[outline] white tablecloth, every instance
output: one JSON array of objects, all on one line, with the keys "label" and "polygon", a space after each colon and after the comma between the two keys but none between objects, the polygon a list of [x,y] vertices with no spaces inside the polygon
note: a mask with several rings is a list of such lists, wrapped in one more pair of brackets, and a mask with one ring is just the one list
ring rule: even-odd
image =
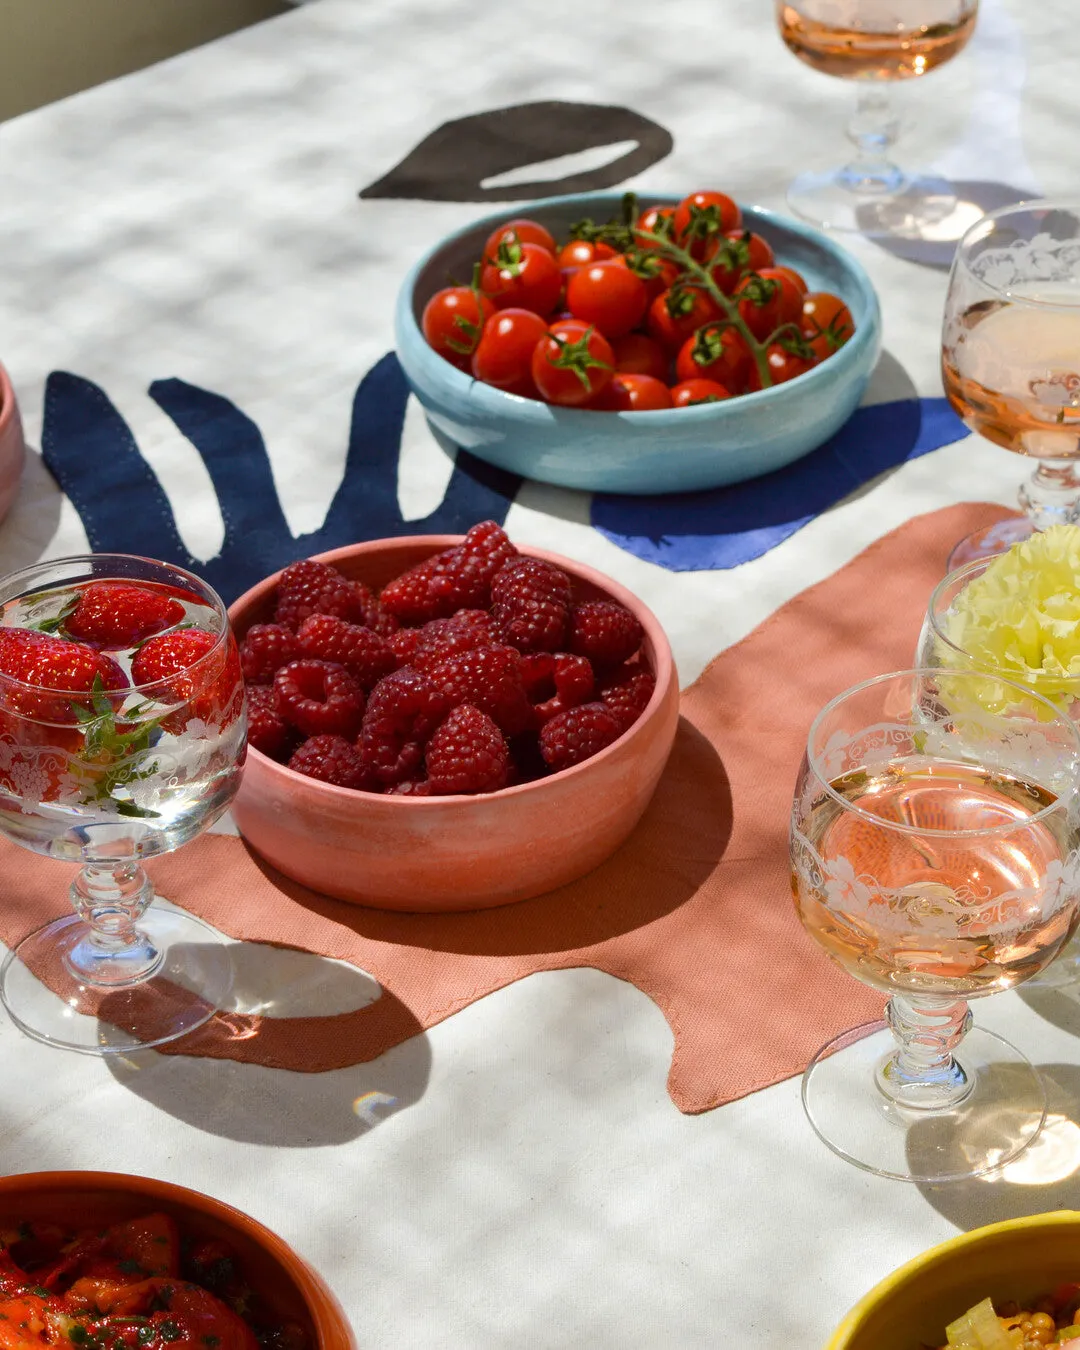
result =
[{"label": "white tablecloth", "polygon": [[[1079,1202],[1080,1012],[1068,992],[999,996],[976,1011],[1050,1071],[1056,1118],[1044,1144],[1005,1179],[925,1191],[863,1175],[821,1147],[802,1116],[796,1079],[696,1118],[680,1116],[664,1090],[672,1039],[659,1010],[631,986],[586,970],[537,976],[489,997],[368,1066],[317,1076],[152,1054],[110,1064],[43,1049],[0,1022],[0,1150],[5,1171],[95,1167],[148,1173],[211,1191],[277,1229],[329,1277],[365,1346],[410,1347],[813,1346],[878,1277],[932,1243],[992,1217]],[[778,209],[793,171],[839,158],[850,89],[802,67],[779,44],[769,6],[686,0],[659,5],[523,0],[511,8],[449,0],[327,0],[0,127],[0,355],[15,380],[31,446],[40,445],[46,376],[68,370],[105,390],[169,494],[187,548],[207,559],[221,546],[223,523],[201,459],[146,391],[170,376],[226,397],[260,426],[292,532],[318,526],[342,473],[352,396],[359,378],[391,347],[391,303],[404,268],[441,234],[491,208],[477,203],[357,198],[443,121],[545,98],[628,106],[670,130],[675,149],[627,186],[676,192],[709,185]],[[630,555],[591,527],[588,497],[526,482],[506,518],[511,537],[585,559],[631,586],[657,610],[674,643],[683,683],[788,598],[912,515],[966,498],[1014,502],[1022,464],[967,437],[875,481],[754,562],[729,571],[671,572]],[[1076,188],[1080,85],[1074,76],[1075,17],[1067,0],[984,0],[977,35],[961,58],[902,95],[905,161],[1045,195]],[[852,241],[883,297],[886,354],[867,398],[939,397],[938,336],[946,273]],[[312,957],[240,947],[241,1001],[277,1014],[352,1008],[373,995],[368,981]],[[33,453],[19,503],[0,531],[0,570],[86,548],[80,517]],[[440,500],[450,465],[410,410],[398,489],[405,518],[425,516]]]}]

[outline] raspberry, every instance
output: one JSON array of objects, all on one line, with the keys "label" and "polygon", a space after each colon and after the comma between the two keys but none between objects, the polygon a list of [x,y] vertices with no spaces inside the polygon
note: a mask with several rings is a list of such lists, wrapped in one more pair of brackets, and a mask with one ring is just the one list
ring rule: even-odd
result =
[{"label": "raspberry", "polygon": [[586,760],[616,740],[622,733],[622,728],[614,714],[601,703],[593,702],[561,712],[548,721],[540,733],[540,749],[544,760],[551,770],[556,772]]},{"label": "raspberry", "polygon": [[339,664],[310,659],[298,659],[277,672],[274,679],[275,701],[278,711],[289,724],[308,736],[327,734],[354,737],[359,730],[364,711],[364,693],[352,675]]},{"label": "raspberry", "polygon": [[282,624],[254,624],[247,632],[240,645],[241,668],[246,682],[251,686],[270,683],[277,670],[297,657],[298,653],[295,634]]},{"label": "raspberry", "polygon": [[250,687],[247,692],[248,716],[248,744],[273,760],[285,762],[296,743],[296,733],[288,725],[277,711],[273,687],[266,685]]},{"label": "raspberry", "polygon": [[552,658],[551,694],[541,702],[534,702],[534,714],[541,723],[545,723],[558,714],[568,709],[585,703],[593,696],[595,684],[593,670],[588,660],[584,657],[566,653],[559,653]]},{"label": "raspberry", "polygon": [[329,614],[350,622],[363,623],[364,613],[362,597],[356,587],[331,566],[308,558],[291,564],[284,569],[279,580],[275,622],[295,630],[313,613]]},{"label": "raspberry", "polygon": [[404,623],[418,624],[434,618],[449,616],[461,608],[482,608],[489,603],[492,578],[516,551],[499,525],[492,520],[471,527],[461,545],[436,555],[413,567],[384,587],[380,598],[384,607]]},{"label": "raspberry", "polygon": [[512,648],[504,646],[487,646],[455,655],[436,665],[430,672],[430,678],[448,700],[449,707],[468,702],[489,715],[506,735],[513,735],[533,726],[533,713],[522,682],[519,654]]},{"label": "raspberry", "polygon": [[380,783],[395,784],[415,776],[422,763],[425,744],[450,707],[449,701],[423,673],[406,666],[383,678],[371,692],[360,732],[359,747],[365,765]]},{"label": "raspberry", "polygon": [[642,715],[652,696],[656,682],[652,673],[643,666],[627,666],[619,669],[605,679],[600,688],[600,698],[626,729]]},{"label": "raspberry", "polygon": [[93,644],[101,648],[121,649],[130,647],[183,621],[186,611],[179,600],[163,591],[117,582],[90,583],[81,593],[76,607],[64,622],[64,631],[73,638]]},{"label": "raspberry", "polygon": [[362,617],[356,621],[382,636],[387,637],[397,630],[399,626],[398,620],[383,607],[377,595],[360,580],[352,580],[351,585],[360,607]]},{"label": "raspberry", "polygon": [[503,641],[523,651],[545,650],[553,651],[564,645],[567,630],[571,592],[571,582],[562,570],[539,559],[514,558],[502,568],[492,583],[492,611],[499,634]]},{"label": "raspberry", "polygon": [[365,690],[370,690],[382,677],[396,668],[397,660],[387,640],[367,627],[352,624],[330,615],[312,614],[301,624],[296,636],[296,645],[303,656],[343,665]]},{"label": "raspberry", "polygon": [[294,752],[288,762],[288,768],[293,771],[321,781],[341,787],[361,790],[367,785],[367,775],[359,752],[350,741],[339,735],[321,734],[309,738]]},{"label": "raspberry", "polygon": [[450,712],[428,743],[425,759],[431,791],[438,795],[471,794],[495,791],[506,785],[510,763],[509,751],[499,728],[489,716],[469,703],[462,703]]},{"label": "raspberry", "polygon": [[396,795],[401,796],[424,797],[431,795],[432,791],[431,784],[425,779],[409,779],[387,786],[384,795]]},{"label": "raspberry", "polygon": [[399,628],[388,637],[387,641],[392,650],[399,665],[409,665],[417,647],[422,640],[423,628]]},{"label": "raspberry", "polygon": [[548,651],[521,653],[519,663],[523,684],[530,701],[535,702],[540,701],[554,693],[554,677],[555,656]]},{"label": "raspberry", "polygon": [[609,601],[587,601],[575,607],[571,613],[569,649],[573,652],[588,657],[595,667],[608,667],[621,664],[636,653],[643,639],[643,630],[635,616],[621,604]]},{"label": "raspberry", "polygon": [[410,664],[428,673],[442,661],[454,655],[493,643],[489,615],[483,610],[461,610],[448,618],[432,620],[419,630],[420,638],[413,650]]},{"label": "raspberry", "polygon": [[73,699],[65,695],[89,695],[98,679],[106,691],[122,689],[129,684],[125,673],[111,658],[85,645],[26,629],[0,628],[0,673],[20,683],[13,685],[0,678],[0,699],[6,708],[24,717],[54,724],[74,724],[78,720],[75,709],[92,711],[91,701],[86,698]]}]

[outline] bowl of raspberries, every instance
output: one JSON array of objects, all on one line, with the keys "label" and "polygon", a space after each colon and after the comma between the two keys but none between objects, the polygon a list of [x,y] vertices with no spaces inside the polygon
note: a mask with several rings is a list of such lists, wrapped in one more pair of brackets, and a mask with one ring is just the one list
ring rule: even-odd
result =
[{"label": "bowl of raspberries", "polygon": [[627,837],[645,810],[670,753],[678,718],[678,682],[669,644],[655,616],[629,591],[589,567],[541,550],[514,547],[500,526],[488,520],[461,536],[418,536],[364,542],[292,564],[243,595],[229,610],[240,648],[249,702],[249,758],[233,812],[238,828],[252,848],[285,875],[323,894],[374,907],[415,911],[480,909],[534,896],[579,878],[608,857]]}]

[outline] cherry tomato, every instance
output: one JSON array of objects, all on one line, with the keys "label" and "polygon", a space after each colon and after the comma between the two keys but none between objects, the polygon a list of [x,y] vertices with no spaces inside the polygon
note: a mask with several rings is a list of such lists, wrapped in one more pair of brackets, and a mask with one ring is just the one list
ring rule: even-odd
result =
[{"label": "cherry tomato", "polygon": [[671,389],[672,404],[676,407],[682,407],[705,403],[716,402],[732,397],[731,393],[723,385],[708,379],[698,378],[679,383]]},{"label": "cherry tomato", "polygon": [[579,268],[571,277],[567,285],[567,307],[577,317],[596,326],[608,340],[626,335],[639,324],[645,314],[648,298],[645,282],[627,267],[612,259]]},{"label": "cherry tomato", "polygon": [[813,292],[804,296],[802,301],[801,328],[804,335],[811,340],[823,335],[827,337],[833,351],[844,344],[854,332],[854,324],[850,310],[841,298],[833,294],[824,292]]},{"label": "cherry tomato", "polygon": [[[766,360],[774,385],[786,382],[804,373],[812,367],[814,362],[811,358],[789,349],[781,343],[773,343],[767,349]],[[751,371],[747,388],[749,392],[755,392],[763,387],[755,364]]]},{"label": "cherry tomato", "polygon": [[547,322],[531,310],[508,308],[494,312],[487,322],[472,358],[472,372],[475,378],[505,391],[526,397],[536,397],[536,391],[531,372],[531,357],[537,344],[547,333]]},{"label": "cherry tomato", "polygon": [[703,191],[690,194],[674,209],[673,224],[675,239],[698,259],[705,256],[708,244],[714,237],[736,229],[741,225],[741,210],[731,197],[719,192]]},{"label": "cherry tomato", "polygon": [[536,345],[531,360],[532,375],[538,391],[548,402],[565,406],[582,406],[610,382],[614,373],[614,354],[605,337],[593,326],[576,319],[551,323],[547,336]]},{"label": "cherry tomato", "polygon": [[715,381],[734,393],[745,388],[752,363],[752,357],[743,337],[733,327],[722,330],[705,325],[694,337],[689,338],[679,351],[676,361],[676,378],[680,383],[702,378]]},{"label": "cherry tomato", "polygon": [[639,277],[645,283],[648,303],[652,302],[655,297],[673,285],[680,275],[680,269],[673,261],[659,257],[659,253],[636,249],[632,254],[619,254],[613,261],[618,265],[625,267]]},{"label": "cherry tomato", "polygon": [[791,323],[798,324],[802,318],[802,297],[792,280],[774,268],[767,268],[758,273],[750,274],[739,283],[734,295],[745,297],[739,300],[739,313],[757,339],[763,341],[784,324]]},{"label": "cherry tomato", "polygon": [[[652,206],[641,212],[636,221],[637,230],[670,237],[673,230],[672,222],[675,208],[667,206]],[[645,249],[657,248],[657,244],[651,240],[642,238],[637,232],[634,236],[639,247]]]},{"label": "cherry tomato", "polygon": [[587,265],[595,261],[602,261],[619,256],[616,249],[603,241],[591,242],[586,240],[572,239],[558,251],[557,259],[561,268],[575,268]]},{"label": "cherry tomato", "polygon": [[481,272],[480,287],[498,309],[511,307],[528,309],[542,315],[549,315],[558,302],[563,286],[562,274],[553,254],[538,244],[527,242],[523,244],[503,243],[495,260],[484,265]]},{"label": "cherry tomato", "polygon": [[732,230],[726,232],[723,238],[717,238],[706,251],[707,260],[712,264],[712,275],[718,286],[727,294],[732,294],[745,271],[756,272],[772,266],[774,259],[773,249],[762,237],[748,230]]},{"label": "cherry tomato", "polygon": [[496,308],[487,296],[468,287],[458,286],[441,289],[429,300],[423,312],[421,325],[425,338],[433,349],[460,369],[468,371],[472,354],[479,340],[484,324]]},{"label": "cherry tomato", "polygon": [[664,382],[650,375],[630,373],[616,373],[612,379],[588,406],[596,410],[636,412],[665,409],[673,407],[671,393]]},{"label": "cherry tomato", "polygon": [[612,342],[617,372],[627,374],[640,374],[647,375],[666,383],[670,362],[667,352],[655,339],[640,333],[631,333]]},{"label": "cherry tomato", "polygon": [[494,260],[501,243],[534,243],[553,253],[557,250],[556,240],[546,228],[537,222],[526,218],[517,218],[495,229],[489,236],[485,243],[482,255],[485,261]]},{"label": "cherry tomato", "polygon": [[669,350],[675,351],[704,324],[719,318],[719,312],[715,302],[705,293],[697,289],[675,290],[670,289],[663,292],[653,300],[649,308],[647,324],[649,334]]},{"label": "cherry tomato", "polygon": [[798,271],[790,267],[783,265],[775,265],[773,270],[786,276],[796,287],[805,298],[808,288],[806,281]]}]

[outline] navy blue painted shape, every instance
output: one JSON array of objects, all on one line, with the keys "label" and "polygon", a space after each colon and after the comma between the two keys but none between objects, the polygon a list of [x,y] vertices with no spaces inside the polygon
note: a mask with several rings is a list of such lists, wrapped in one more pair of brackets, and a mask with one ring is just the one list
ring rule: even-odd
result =
[{"label": "navy blue painted shape", "polygon": [[763,477],[717,489],[658,497],[597,494],[592,501],[592,524],[613,543],[636,556],[674,571],[729,569],[761,556],[871,479],[909,460],[960,440],[968,431],[944,398],[902,400],[860,408],[834,437],[802,460]]},{"label": "navy blue painted shape", "polygon": [[397,474],[408,387],[395,354],[387,353],[363,379],[355,394],[345,472],[321,527],[294,538],[282,512],[263,438],[256,424],[227,399],[174,378],[158,381],[150,387],[151,395],[201,455],[218,497],[225,529],[221,552],[205,563],[194,558],[183,544],[167,497],[126,424],[99,386],[67,372],[52,372],[46,386],[42,447],[45,463],[77,509],[94,552],[129,552],[184,566],[205,578],[229,602],[268,574],[294,560],[365,539],[416,533],[462,533],[481,519],[504,521],[521,479],[459,450],[444,500],[427,518],[405,522],[397,502]]}]

